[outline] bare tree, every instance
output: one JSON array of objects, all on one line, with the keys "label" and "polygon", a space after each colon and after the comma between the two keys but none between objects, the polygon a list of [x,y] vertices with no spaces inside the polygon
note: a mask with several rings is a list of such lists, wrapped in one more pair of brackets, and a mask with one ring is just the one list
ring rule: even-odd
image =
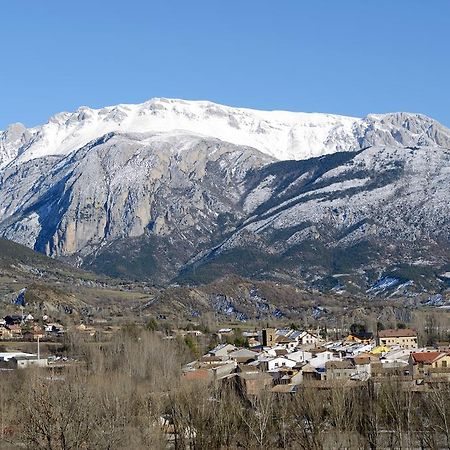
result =
[{"label": "bare tree", "polygon": [[250,435],[255,441],[257,447],[263,448],[267,447],[271,429],[274,410],[274,395],[267,389],[263,389],[258,395],[252,396],[249,400],[248,408],[243,404],[239,410],[240,416]]}]

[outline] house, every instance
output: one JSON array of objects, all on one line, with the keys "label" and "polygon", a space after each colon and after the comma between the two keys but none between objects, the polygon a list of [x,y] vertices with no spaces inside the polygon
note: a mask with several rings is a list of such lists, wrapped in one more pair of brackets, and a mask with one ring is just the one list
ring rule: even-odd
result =
[{"label": "house", "polygon": [[401,348],[397,346],[396,348],[391,350],[387,353],[383,354],[382,358],[381,356],[381,361],[384,363],[388,362],[390,363],[397,362],[409,364],[408,363],[412,350],[408,349]]},{"label": "house", "polygon": [[291,359],[298,362],[299,363],[307,362],[307,361],[311,360],[312,356],[311,352],[300,350],[299,350],[289,353],[289,359]]},{"label": "house", "polygon": [[183,379],[187,381],[200,381],[207,382],[212,380],[213,376],[213,374],[207,369],[203,369],[201,368],[199,369],[183,372]]},{"label": "house", "polygon": [[231,344],[220,344],[208,352],[210,355],[220,357],[228,357],[228,354],[233,351],[237,350],[237,347]]},{"label": "house", "polygon": [[290,352],[284,348],[274,348],[275,356],[285,356]]},{"label": "house", "polygon": [[275,346],[283,348],[287,350],[292,350],[297,346],[297,342],[293,339],[290,337],[281,335],[276,337],[275,342]]},{"label": "house", "polygon": [[31,367],[47,367],[48,365],[48,360],[47,358],[29,357],[16,357],[18,358],[13,358],[13,362],[14,360],[18,369],[23,369]]},{"label": "house", "polygon": [[50,323],[45,325],[45,332],[48,333],[53,333],[57,334],[62,333],[64,332],[64,328],[61,324],[57,323]]},{"label": "house", "polygon": [[294,366],[293,368],[285,367],[281,368],[276,372],[272,372],[272,376],[274,377],[274,384],[276,385],[281,384],[288,385],[294,385],[301,384],[302,380],[302,375],[300,366]]},{"label": "house", "polygon": [[446,341],[439,341],[435,343],[435,346],[436,350],[450,352],[450,342]]},{"label": "house", "polygon": [[314,381],[315,380],[320,380],[321,376],[314,367],[309,364],[306,364],[301,367],[301,378],[302,382]]},{"label": "house", "polygon": [[233,334],[233,330],[230,328],[222,328],[220,329],[219,329],[217,333],[220,334],[227,335],[231,335]]},{"label": "house", "polygon": [[258,331],[256,330],[254,331],[244,331],[242,332],[242,336],[247,339],[251,339],[252,338],[256,340],[258,340],[260,336]]},{"label": "house", "polygon": [[429,351],[431,352],[414,352],[410,354],[409,361],[409,368],[412,375],[413,379],[422,378],[438,378],[443,377],[450,379],[450,352]]},{"label": "house", "polygon": [[252,337],[248,338],[247,339],[247,345],[250,347],[259,347],[261,346],[261,342],[258,340]]},{"label": "house", "polygon": [[12,336],[12,338],[21,338],[22,336],[22,330],[21,325],[17,324],[12,324],[7,326],[7,327],[10,331]]},{"label": "house", "polygon": [[319,342],[319,337],[312,333],[308,331],[304,331],[299,335],[297,340],[299,345],[317,345]]},{"label": "house", "polygon": [[355,373],[355,366],[354,362],[350,359],[346,359],[341,361],[328,361],[325,363],[326,375],[326,380],[350,380]]},{"label": "house", "polygon": [[46,367],[48,364],[48,360],[45,358],[38,358],[38,356],[34,354],[25,353],[21,352],[2,352],[0,355],[0,369],[15,369],[32,367]]},{"label": "house", "polygon": [[3,340],[7,339],[11,339],[13,336],[13,335],[10,329],[4,325],[0,325],[0,339],[4,339]]},{"label": "house", "polygon": [[377,362],[379,361],[379,357],[369,352],[365,352],[367,353],[360,353],[357,355],[353,357],[353,359],[356,365],[369,365],[373,362]]},{"label": "house", "polygon": [[258,354],[257,352],[245,348],[241,348],[241,349],[234,350],[227,354],[230,359],[239,363],[246,363],[252,361],[253,361],[257,358]]},{"label": "house", "polygon": [[372,364],[379,361],[378,357],[369,353],[362,353],[352,358],[355,365],[355,371],[351,379],[354,380],[359,380],[364,381],[370,378],[372,373]]},{"label": "house", "polygon": [[198,365],[202,367],[207,367],[215,365],[215,366],[221,364],[225,364],[228,362],[227,358],[216,356],[209,354],[207,354],[203,356],[198,360]]},{"label": "house", "polygon": [[230,337],[234,335],[234,331],[230,328],[220,328],[216,334],[219,339],[219,340],[223,340],[223,338]]},{"label": "house", "polygon": [[356,333],[352,333],[347,336],[346,340],[350,342],[354,342],[364,344],[368,344],[372,341],[373,337],[373,333],[367,332],[360,332]]},{"label": "house", "polygon": [[256,395],[267,388],[271,387],[272,383],[272,377],[270,374],[263,372],[242,372],[235,374],[234,379],[237,384],[239,389],[244,392],[248,395]]},{"label": "house", "polygon": [[278,369],[283,367],[287,367],[291,368],[295,366],[297,362],[292,360],[285,357],[277,357],[273,358],[264,358],[260,359],[260,367],[262,371],[274,371]]},{"label": "house", "polygon": [[336,353],[328,350],[324,351],[316,352],[313,352],[313,356],[310,360],[309,363],[313,368],[325,367],[326,362],[331,361],[337,361],[342,359],[339,354]]},{"label": "house", "polygon": [[417,332],[412,329],[404,328],[406,329],[393,329],[379,330],[377,338],[377,344],[383,346],[392,346],[397,345],[403,348],[408,349],[417,349],[418,345]]},{"label": "house", "polygon": [[216,381],[221,380],[226,377],[235,372],[235,371],[237,367],[237,363],[233,361],[230,361],[225,364],[222,364],[215,367],[212,367],[210,370],[213,376],[213,380]]}]

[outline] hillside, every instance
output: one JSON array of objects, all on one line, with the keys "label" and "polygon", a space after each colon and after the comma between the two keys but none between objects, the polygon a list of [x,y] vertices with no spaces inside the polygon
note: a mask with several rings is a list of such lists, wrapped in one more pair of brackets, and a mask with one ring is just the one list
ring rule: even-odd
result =
[{"label": "hillside", "polygon": [[184,284],[205,284],[232,274],[256,280],[275,280],[319,291],[371,295],[445,294],[448,286],[449,168],[450,131],[432,119],[419,114],[401,113],[368,116],[360,119],[323,114],[256,111],[201,102],[155,99],[139,105],[119,105],[96,110],[84,107],[73,113],[59,113],[43,126],[27,130],[17,125],[2,133],[0,140],[4,163],[0,171],[0,235],[69,264],[115,277],[164,287],[173,282]]},{"label": "hillside", "polygon": [[26,311],[39,316],[48,314],[55,319],[60,318],[64,323],[77,322],[91,318],[111,318],[120,314],[125,317],[130,315],[135,307],[148,301],[151,296],[152,288],[139,285],[134,285],[118,280],[114,280],[75,268],[36,252],[23,246],[0,238],[0,315],[20,312],[20,308],[12,304],[20,291],[25,288],[25,297]]}]

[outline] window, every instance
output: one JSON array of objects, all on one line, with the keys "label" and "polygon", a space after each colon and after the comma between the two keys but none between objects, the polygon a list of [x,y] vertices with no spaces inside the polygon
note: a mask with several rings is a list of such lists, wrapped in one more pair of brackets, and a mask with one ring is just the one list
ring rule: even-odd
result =
[{"label": "window", "polygon": [[442,361],[442,366],[443,368],[447,368],[447,361],[445,360]]}]

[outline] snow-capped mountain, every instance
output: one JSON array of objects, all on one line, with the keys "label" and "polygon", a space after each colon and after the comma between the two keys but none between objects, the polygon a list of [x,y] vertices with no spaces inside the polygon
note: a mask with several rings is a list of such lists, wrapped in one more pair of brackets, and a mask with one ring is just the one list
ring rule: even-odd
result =
[{"label": "snow-capped mountain", "polygon": [[297,160],[374,145],[424,145],[435,144],[450,147],[450,134],[443,126],[423,115],[399,113],[380,115],[370,115],[363,119],[329,114],[288,112],[284,111],[262,111],[224,106],[205,101],[189,101],[158,98],[136,105],[120,105],[98,109],[83,107],[72,113],[63,112],[54,116],[44,125],[28,129],[19,124],[14,125],[4,132],[0,132],[0,167],[14,160],[18,163],[47,156],[67,155],[94,140],[110,132],[134,133],[183,131],[215,138],[238,145],[250,146],[278,160]]},{"label": "snow-capped mountain", "polygon": [[191,261],[191,269],[201,274],[203,269],[223,270],[223,261],[231,254],[245,266],[252,267],[251,271],[290,278],[298,277],[313,284],[323,285],[325,279],[330,288],[347,281],[359,290],[370,289],[367,284],[389,277],[396,289],[414,283],[423,286],[430,282],[443,288],[449,286],[445,275],[450,265],[450,197],[450,150],[439,147],[407,147],[375,146],[354,152],[344,152],[304,161],[277,162],[264,167],[248,177],[242,203],[247,216],[226,239]]},{"label": "snow-capped mountain", "polygon": [[17,123],[0,134],[0,235],[52,256],[67,259],[73,263],[111,274],[164,282],[175,278],[199,281],[229,272],[253,276],[283,278],[334,288],[347,276],[361,290],[393,268],[415,267],[397,278],[408,279],[406,273],[421,273],[418,267],[428,267],[438,280],[440,271],[447,273],[448,238],[450,231],[450,130],[421,114],[395,113],[355,118],[332,115],[274,111],[269,112],[227,107],[208,102],[154,99],[139,105],[121,105],[96,110],[84,107],[73,113],[59,113],[42,126],[28,129]]}]

